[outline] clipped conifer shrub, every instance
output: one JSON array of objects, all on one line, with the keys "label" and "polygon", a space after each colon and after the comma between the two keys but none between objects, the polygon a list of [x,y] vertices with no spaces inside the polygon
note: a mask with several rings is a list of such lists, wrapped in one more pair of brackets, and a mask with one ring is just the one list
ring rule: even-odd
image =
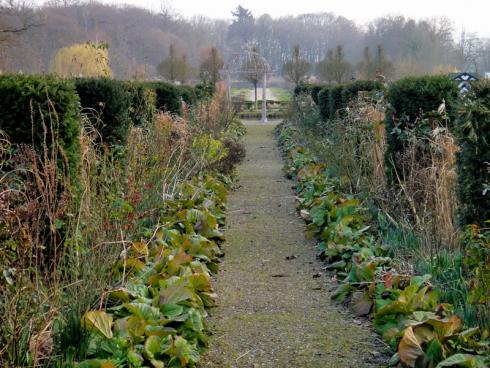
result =
[{"label": "clipped conifer shrub", "polygon": [[330,90],[330,96],[328,102],[329,102],[328,113],[328,119],[333,119],[335,116],[337,111],[343,108],[343,91],[346,85],[340,84],[336,85],[334,85]]},{"label": "clipped conifer shrub", "polygon": [[62,149],[72,175],[76,173],[78,163],[80,159],[80,101],[72,82],[60,79],[53,76],[15,75],[0,75],[0,127],[8,136],[12,143],[18,143],[33,144],[37,149],[42,148],[45,141],[49,146],[53,140],[52,132],[55,132],[57,145]]},{"label": "clipped conifer shrub", "polygon": [[126,88],[129,95],[130,102],[129,115],[129,119],[134,126],[142,126],[152,121],[156,110],[156,94],[154,90],[146,85],[141,83],[131,82],[126,82]]},{"label": "clipped conifer shrub", "polygon": [[195,92],[197,100],[202,100],[209,99],[213,96],[216,91],[216,87],[214,83],[209,81],[208,82],[204,82],[200,83],[195,86]]},{"label": "clipped conifer shrub", "polygon": [[190,106],[195,105],[196,101],[197,103],[197,98],[195,89],[193,87],[186,85],[182,85],[178,87],[179,93],[180,96],[185,103]]},{"label": "clipped conifer shrub", "polygon": [[473,85],[469,93],[463,98],[458,106],[455,130],[460,151],[457,155],[458,174],[459,218],[461,225],[474,224],[483,225],[484,221],[490,220],[490,81],[481,81]]},{"label": "clipped conifer shrub", "polygon": [[130,124],[130,115],[131,97],[124,82],[119,81],[107,78],[76,78],[75,83],[76,89],[79,96],[83,110],[90,117],[92,122],[100,135],[102,143],[111,147],[124,146],[126,143],[128,131]]},{"label": "clipped conifer shrub", "polygon": [[365,80],[359,80],[351,83],[345,84],[344,88],[342,92],[343,107],[346,107],[350,102],[358,97],[359,92],[363,92],[380,91],[384,90],[383,84],[377,81]]},{"label": "clipped conifer shrub", "polygon": [[321,118],[324,122],[330,119],[330,105],[331,91],[333,87],[334,86],[325,86],[319,92],[317,100],[318,100],[317,104],[319,108]]},{"label": "clipped conifer shrub", "polygon": [[[392,183],[395,176],[394,170],[396,166],[397,155],[403,152],[404,146],[403,138],[405,129],[412,129],[417,124],[432,117],[440,119],[441,114],[447,114],[447,120],[448,128],[452,129],[453,119],[455,111],[455,105],[459,95],[459,91],[456,83],[447,76],[439,76],[409,77],[396,81],[390,85],[387,92],[388,109],[386,115],[385,122],[386,126],[387,146],[385,154],[388,181]],[[441,108],[441,113],[436,112]]]},{"label": "clipped conifer shrub", "polygon": [[149,82],[145,84],[155,91],[156,99],[156,108],[161,111],[166,112],[177,114],[181,114],[181,94],[178,87],[168,83],[162,82]]},{"label": "clipped conifer shrub", "polygon": [[311,84],[303,83],[301,83],[297,85],[296,86],[294,89],[294,97],[297,97],[303,94],[310,94],[311,90]]},{"label": "clipped conifer shrub", "polygon": [[310,90],[310,94],[314,102],[318,105],[319,101],[319,94],[323,88],[326,88],[326,85],[320,84],[316,85],[312,85],[311,89]]}]

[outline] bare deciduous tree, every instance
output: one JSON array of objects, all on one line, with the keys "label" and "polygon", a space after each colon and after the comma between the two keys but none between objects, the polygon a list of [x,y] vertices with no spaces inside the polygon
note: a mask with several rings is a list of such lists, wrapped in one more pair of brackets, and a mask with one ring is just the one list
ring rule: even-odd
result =
[{"label": "bare deciduous tree", "polygon": [[305,59],[301,57],[300,53],[300,49],[299,45],[294,45],[293,51],[292,58],[286,62],[283,66],[283,72],[286,78],[297,85],[309,77],[309,73],[311,69],[311,64]]}]

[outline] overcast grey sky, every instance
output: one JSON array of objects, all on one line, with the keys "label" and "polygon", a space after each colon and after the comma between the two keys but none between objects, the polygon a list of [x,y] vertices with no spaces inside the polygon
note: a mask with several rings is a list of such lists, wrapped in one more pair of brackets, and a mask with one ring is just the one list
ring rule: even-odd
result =
[{"label": "overcast grey sky", "polygon": [[[313,12],[333,12],[363,24],[377,17],[388,14],[399,14],[418,19],[436,16],[445,16],[453,20],[458,33],[463,27],[469,32],[477,32],[481,36],[490,37],[490,0],[356,0],[225,0],[163,0],[164,3],[168,3],[180,14],[185,16],[204,15],[209,17],[230,19],[230,12],[239,4],[252,10],[255,17],[267,13],[274,17],[291,14],[299,14]],[[162,0],[101,0],[107,3],[128,3],[156,10],[161,7]]]}]

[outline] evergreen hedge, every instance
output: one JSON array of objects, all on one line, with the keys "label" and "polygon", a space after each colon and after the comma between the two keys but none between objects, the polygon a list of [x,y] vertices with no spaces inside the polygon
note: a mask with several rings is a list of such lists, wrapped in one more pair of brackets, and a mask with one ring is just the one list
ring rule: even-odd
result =
[{"label": "evergreen hedge", "polygon": [[345,84],[342,93],[343,108],[347,107],[347,106],[352,100],[356,99],[360,91],[361,92],[381,91],[385,89],[384,88],[383,84],[377,81],[367,80],[359,80],[352,83]]},{"label": "evergreen hedge", "polygon": [[163,111],[167,111],[176,114],[181,114],[181,93],[178,87],[168,83],[162,82],[150,82],[145,84],[154,90],[156,95],[156,109]]},{"label": "evergreen hedge", "polygon": [[182,99],[186,104],[190,106],[195,105],[196,101],[197,103],[197,98],[195,89],[193,87],[185,85],[181,85],[183,86],[178,86],[179,94]]},{"label": "evergreen hedge", "polygon": [[473,84],[470,92],[462,100],[457,109],[457,116],[455,130],[460,150],[457,156],[458,170],[458,176],[459,218],[461,225],[474,224],[483,225],[483,221],[490,220],[490,190],[485,191],[485,184],[490,186],[490,82],[483,81]]},{"label": "evergreen hedge", "polygon": [[310,94],[311,90],[311,84],[303,83],[299,83],[301,84],[296,85],[293,92],[294,92],[294,97],[297,97],[303,94]]},{"label": "evergreen hedge", "polygon": [[317,104],[319,108],[321,118],[324,122],[330,119],[330,103],[331,91],[334,87],[333,85],[331,86],[326,86],[320,90],[319,94],[318,95],[318,100]]},{"label": "evergreen hedge", "polygon": [[48,127],[46,142],[51,143],[50,126],[57,130],[57,141],[67,159],[71,175],[76,173],[78,163],[80,159],[80,144],[79,140],[80,128],[80,101],[72,82],[60,79],[53,76],[15,75],[0,75],[0,129],[8,135],[11,142],[16,143],[34,144],[38,149],[43,146],[45,130],[42,123]]},{"label": "evergreen hedge", "polygon": [[144,84],[133,82],[126,82],[126,89],[129,95],[130,102],[129,117],[132,124],[136,126],[141,126],[152,121],[156,108],[156,96],[155,91]]},{"label": "evergreen hedge", "polygon": [[216,87],[214,83],[212,82],[203,82],[201,83],[196,85],[195,88],[195,92],[197,100],[201,100],[208,99],[212,97],[216,91]]},{"label": "evergreen hedge", "polygon": [[88,114],[100,134],[102,142],[111,147],[122,146],[126,144],[128,131],[130,123],[130,117],[131,97],[124,82],[119,81],[107,78],[76,78],[75,83],[76,89],[80,99],[82,107]]},{"label": "evergreen hedge", "polygon": [[343,95],[344,85],[342,84],[337,84],[339,85],[334,85],[330,90],[330,92],[328,100],[328,117],[325,117],[325,120],[332,119],[335,117],[337,111],[343,108]]},{"label": "evergreen hedge", "polygon": [[338,111],[346,108],[350,102],[356,98],[359,92],[364,91],[370,92],[379,90],[380,91],[384,89],[383,85],[376,81],[364,81],[360,80],[352,83],[326,86],[323,86],[318,95],[317,104],[319,107],[322,120],[326,121],[334,118],[337,112]]},{"label": "evergreen hedge", "polygon": [[[456,83],[446,76],[440,76],[410,77],[402,79],[390,84],[387,93],[388,108],[386,114],[385,122],[386,126],[387,145],[385,156],[388,173],[387,172],[389,182],[393,183],[394,173],[394,169],[396,166],[396,158],[399,153],[403,152],[403,142],[400,136],[407,127],[412,127],[417,120],[433,115],[444,99],[450,122],[454,119],[455,105],[459,95],[459,91]],[[395,161],[395,167],[392,165]]]},{"label": "evergreen hedge", "polygon": [[302,94],[306,94],[311,96],[314,102],[317,104],[319,103],[319,94],[321,90],[327,86],[326,84],[312,84],[302,83],[298,85],[297,85],[294,90],[294,96],[297,97]]}]

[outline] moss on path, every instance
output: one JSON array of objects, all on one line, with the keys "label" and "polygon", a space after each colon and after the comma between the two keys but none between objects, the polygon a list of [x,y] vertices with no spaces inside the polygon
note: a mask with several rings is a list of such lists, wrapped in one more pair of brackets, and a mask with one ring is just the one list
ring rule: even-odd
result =
[{"label": "moss on path", "polygon": [[202,363],[202,367],[326,367],[381,367],[380,349],[374,341],[374,336],[364,322],[353,319],[330,303],[329,296],[330,285],[327,277],[319,277],[323,265],[317,260],[314,244],[303,237],[304,223],[296,214],[294,194],[291,189],[292,182],[285,179],[281,170],[283,163],[273,137],[274,124],[256,123],[247,125],[248,133],[245,139],[247,157],[239,169],[239,189],[230,196],[226,235],[228,240],[224,245],[226,255],[215,285],[218,296],[218,306],[211,311],[210,324],[211,336],[209,350]]}]

